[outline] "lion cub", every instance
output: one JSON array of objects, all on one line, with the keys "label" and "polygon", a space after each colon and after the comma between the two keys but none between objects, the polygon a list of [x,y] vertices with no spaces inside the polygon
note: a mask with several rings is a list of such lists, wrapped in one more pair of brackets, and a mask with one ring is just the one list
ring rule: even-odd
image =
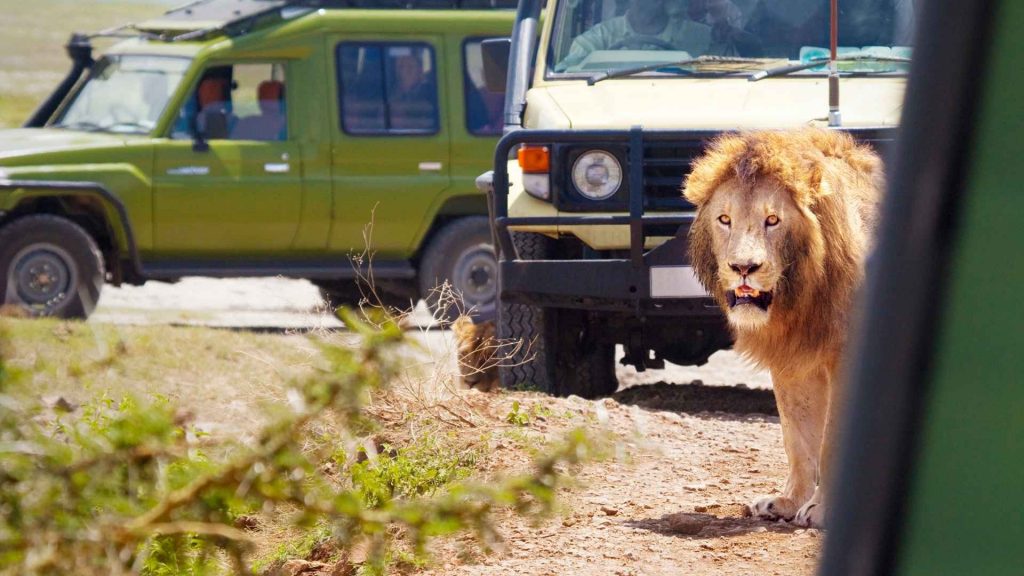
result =
[{"label": "lion cub", "polygon": [[870,147],[857,143],[848,134],[820,129],[805,129],[792,131],[754,132],[723,136],[713,142],[694,166],[684,185],[685,198],[698,207],[689,235],[690,257],[699,279],[724,310],[735,336],[735,349],[771,373],[791,473],[781,495],[761,497],[750,506],[753,514],[760,518],[793,520],[800,525],[821,526],[825,518],[830,463],[836,432],[841,391],[841,370],[854,296],[863,279],[865,259],[871,247],[883,177],[881,161]]},{"label": "lion cub", "polygon": [[457,359],[462,385],[486,392],[497,390],[499,386],[497,343],[495,335],[495,325],[493,321],[487,320],[476,322],[468,316],[463,315],[456,319],[452,327],[457,346]]}]

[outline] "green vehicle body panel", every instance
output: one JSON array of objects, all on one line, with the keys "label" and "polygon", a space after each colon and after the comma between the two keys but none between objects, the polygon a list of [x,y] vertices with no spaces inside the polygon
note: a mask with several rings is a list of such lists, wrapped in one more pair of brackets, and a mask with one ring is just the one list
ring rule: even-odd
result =
[{"label": "green vehicle body panel", "polygon": [[[372,248],[379,259],[414,261],[436,223],[450,214],[486,214],[486,199],[473,185],[474,178],[489,164],[497,137],[471,135],[466,128],[463,51],[465,39],[508,36],[513,20],[512,11],[424,10],[321,10],[236,37],[219,37],[197,42],[162,42],[138,38],[121,42],[104,53],[111,54],[186,57],[193,61],[149,137],[75,132],[52,128],[0,131],[0,174],[10,180],[82,181],[97,183],[111,192],[125,208],[129,222],[120,222],[116,207],[105,201],[103,210],[116,234],[118,249],[128,250],[125,229],[130,227],[142,261],[262,259],[275,262],[319,258],[344,260],[366,248],[366,226],[372,222]],[[437,78],[440,130],[434,135],[350,135],[341,130],[335,51],[339,41],[376,42],[426,42],[433,48]],[[192,141],[170,138],[179,110],[193,93],[205,69],[215,65],[246,63],[283,64],[287,88],[288,141],[276,142],[212,140],[208,152],[195,152]],[[28,198],[62,192],[0,188],[0,211],[10,213]],[[210,171],[204,178],[167,172],[171,169],[202,165]],[[264,165],[285,162],[289,168],[286,174],[265,174]],[[440,170],[422,170],[419,163],[440,164]]]},{"label": "green vehicle body panel", "polygon": [[1020,302],[1017,288],[1024,283],[1024,266],[1019,265],[1020,230],[1024,201],[1018,187],[1024,176],[1020,130],[1024,123],[1024,109],[1019,104],[1024,39],[1019,32],[1024,23],[1024,3],[1004,1],[996,3],[987,66],[970,157],[957,243],[951,256],[950,278],[940,334],[937,338],[929,394],[923,402],[920,446],[909,492],[908,514],[897,573],[906,575],[1021,574],[1024,569],[1024,500],[1021,495],[1024,478],[1024,400]]},{"label": "green vehicle body panel", "polygon": [[[152,244],[152,196],[150,192],[153,157],[153,147],[147,138],[98,134],[85,134],[52,129],[0,131],[0,164],[12,179],[31,181],[99,182],[108,189],[122,191],[117,195],[130,217],[130,222],[124,222],[112,203],[93,194],[92,196],[102,209],[120,250],[128,250],[127,227],[132,227],[138,247],[144,249]],[[70,187],[66,189],[28,189],[0,190],[0,212],[11,212],[23,203],[35,198],[56,196],[69,197],[84,194],[81,190]],[[19,143],[27,152],[21,154],[9,152]]]}]

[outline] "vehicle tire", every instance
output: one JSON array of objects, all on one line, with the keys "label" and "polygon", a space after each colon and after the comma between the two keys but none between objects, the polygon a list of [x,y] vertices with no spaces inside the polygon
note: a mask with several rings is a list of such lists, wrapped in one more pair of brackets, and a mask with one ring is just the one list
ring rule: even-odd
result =
[{"label": "vehicle tire", "polygon": [[[479,317],[493,317],[495,312],[497,289],[497,266],[488,218],[481,216],[470,216],[453,221],[438,232],[425,249],[419,268],[419,286],[421,295],[436,318],[444,324],[453,321],[463,312]],[[441,288],[447,283],[451,288],[452,294],[447,294]]]},{"label": "vehicle tire", "polygon": [[618,382],[615,372],[614,343],[602,339],[600,334],[592,332],[596,328],[590,320],[586,311],[561,309],[556,311],[555,325],[558,341],[555,369],[556,379],[556,393],[560,395],[574,394],[586,398],[596,398],[611,395],[618,389]]},{"label": "vehicle tire", "polygon": [[49,316],[84,319],[93,311],[98,301],[105,277],[103,257],[94,239],[78,225],[62,217],[50,215],[32,215],[13,221],[0,229],[0,303],[19,307],[32,316]]},{"label": "vehicle tire", "polygon": [[[511,389],[533,389],[552,394],[564,396],[575,394],[585,398],[594,398],[614,393],[618,385],[615,374],[614,355],[614,343],[601,341],[593,331],[586,311],[541,307],[500,301],[498,308],[497,335],[508,357],[502,361],[499,371],[502,386]],[[544,259],[552,254],[553,241],[545,236],[531,233],[513,233],[513,241],[522,259]]]}]

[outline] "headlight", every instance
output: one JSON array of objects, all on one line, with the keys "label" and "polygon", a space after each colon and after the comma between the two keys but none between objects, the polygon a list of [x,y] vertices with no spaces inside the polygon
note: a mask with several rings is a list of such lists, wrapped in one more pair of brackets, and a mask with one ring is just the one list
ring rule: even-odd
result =
[{"label": "headlight", "polygon": [[597,201],[607,199],[617,192],[622,182],[622,168],[615,156],[608,152],[600,150],[592,150],[584,153],[575,161],[572,171],[572,179],[577,190],[588,199]]}]

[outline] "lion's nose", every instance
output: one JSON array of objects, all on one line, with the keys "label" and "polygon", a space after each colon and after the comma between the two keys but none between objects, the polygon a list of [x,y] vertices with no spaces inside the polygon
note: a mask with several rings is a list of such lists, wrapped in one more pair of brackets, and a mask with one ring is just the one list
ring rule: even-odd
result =
[{"label": "lion's nose", "polygon": [[752,274],[762,266],[762,264],[748,261],[744,263],[730,263],[730,268],[742,276],[747,276]]}]

